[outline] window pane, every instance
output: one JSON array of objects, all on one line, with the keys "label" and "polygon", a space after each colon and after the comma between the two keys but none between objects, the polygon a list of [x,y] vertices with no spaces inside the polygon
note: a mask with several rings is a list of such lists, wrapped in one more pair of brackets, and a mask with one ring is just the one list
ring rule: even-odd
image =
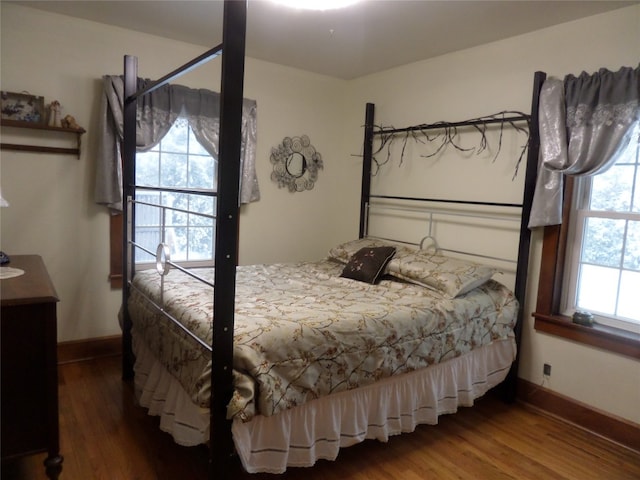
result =
[{"label": "window pane", "polygon": [[618,308],[618,315],[624,317],[640,322],[640,300],[639,296],[640,288],[640,272],[623,271],[621,276],[620,297]]},{"label": "window pane", "polygon": [[[190,210],[208,215],[214,215],[214,198],[210,197],[195,196],[194,194],[190,202]],[[189,215],[189,225],[194,226],[212,226],[214,220],[210,218],[197,215]]]},{"label": "window pane", "polygon": [[586,222],[581,262],[614,267],[620,267],[623,241],[625,221],[619,220],[596,218],[586,218]]},{"label": "window pane", "polygon": [[167,134],[162,138],[161,145],[161,150],[166,153],[179,152],[185,152],[187,143],[188,132],[189,128],[186,120],[178,119],[173,125]]},{"label": "window pane", "polygon": [[582,309],[590,310],[613,315],[615,310],[619,273],[618,269],[607,268],[589,265],[582,265],[579,278],[577,306]]},{"label": "window pane", "polygon": [[[135,212],[136,218],[136,226],[159,226],[161,222],[161,209],[156,207],[140,204],[136,204],[136,208]],[[157,195],[142,194],[136,193],[136,199],[142,202],[157,203]]]},{"label": "window pane", "polygon": [[[640,271],[640,221],[629,221],[628,224],[627,236],[625,248],[624,264],[623,265],[624,268],[633,270]],[[640,311],[640,303],[638,308]]]},{"label": "window pane", "polygon": [[187,183],[187,169],[186,167],[188,158],[186,154],[171,154],[163,153],[162,157],[160,173],[160,185],[170,187],[186,187]]},{"label": "window pane", "polygon": [[139,185],[147,185],[151,186],[158,185],[159,177],[159,153],[157,152],[152,152],[136,153],[136,183]]},{"label": "window pane", "polygon": [[196,188],[213,189],[216,184],[214,178],[216,173],[215,168],[215,160],[210,156],[190,156],[188,182],[189,187]]},{"label": "window pane", "polygon": [[213,227],[192,227],[189,231],[189,259],[203,259],[212,258],[213,254],[213,243],[214,239],[213,234],[214,230]]},{"label": "window pane", "polygon": [[183,193],[179,193],[181,194],[175,194],[175,199],[173,205],[173,207],[181,209],[188,210],[190,205],[190,199],[191,195]]},{"label": "window pane", "polygon": [[633,212],[640,213],[640,168],[636,167],[635,184],[635,191],[632,209],[631,209]]},{"label": "window pane", "polygon": [[136,262],[151,262],[155,261],[155,254],[157,247],[160,242],[160,231],[159,227],[138,227],[136,230],[136,243],[154,253],[153,256],[138,248],[135,249],[135,258]]},{"label": "window pane", "polygon": [[188,258],[187,250],[188,234],[188,228],[186,227],[167,228],[167,238],[171,238],[171,251],[172,259],[179,261],[187,260]]},{"label": "window pane", "polygon": [[203,146],[198,142],[192,129],[189,127],[189,154],[194,155],[199,155],[210,156]]},{"label": "window pane", "polygon": [[591,199],[591,210],[628,212],[630,210],[632,187],[634,177],[635,169],[633,165],[617,165],[610,168],[607,172],[593,177]]},{"label": "window pane", "polygon": [[184,213],[185,212],[169,211],[167,217],[167,225],[172,226],[188,226],[188,214]]},{"label": "window pane", "polygon": [[[163,204],[169,207],[178,209],[187,210],[189,206],[188,194],[165,193],[162,194],[164,199]],[[187,225],[187,214],[178,211],[168,210],[166,219],[167,225],[177,226],[178,225]]]}]

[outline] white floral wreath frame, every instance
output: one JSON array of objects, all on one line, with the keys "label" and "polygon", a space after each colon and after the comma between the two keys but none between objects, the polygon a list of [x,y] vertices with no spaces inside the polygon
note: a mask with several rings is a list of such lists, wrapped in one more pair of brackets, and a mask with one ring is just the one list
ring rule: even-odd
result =
[{"label": "white floral wreath frame", "polygon": [[322,156],[311,144],[308,135],[303,135],[299,137],[285,137],[279,146],[272,148],[270,160],[273,166],[273,171],[271,175],[271,179],[278,184],[279,188],[287,187],[290,192],[301,192],[305,190],[311,190],[318,178],[318,170],[323,168]]}]

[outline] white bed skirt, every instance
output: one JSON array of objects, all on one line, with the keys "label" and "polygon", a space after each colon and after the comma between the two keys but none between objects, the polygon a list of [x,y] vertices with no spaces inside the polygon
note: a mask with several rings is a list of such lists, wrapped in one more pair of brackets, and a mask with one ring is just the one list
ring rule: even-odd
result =
[{"label": "white bed skirt", "polygon": [[[244,468],[251,473],[282,473],[289,467],[310,467],[319,459],[334,460],[338,455],[339,449],[356,444],[366,439],[388,440],[390,436],[412,431],[420,424],[437,424],[439,415],[453,413],[461,406],[472,406],[474,401],[505,378],[515,357],[516,348],[512,339],[506,339],[480,348],[462,356],[425,369],[382,380],[372,385],[318,399],[270,417],[257,416],[249,422],[234,421],[232,428],[236,448]],[[193,404],[178,382],[169,374],[142,342],[133,342],[136,356],[135,375],[136,394],[141,405],[147,408],[150,415],[160,415],[160,429],[171,434],[178,444],[189,446],[205,443],[209,440],[209,411]]]}]

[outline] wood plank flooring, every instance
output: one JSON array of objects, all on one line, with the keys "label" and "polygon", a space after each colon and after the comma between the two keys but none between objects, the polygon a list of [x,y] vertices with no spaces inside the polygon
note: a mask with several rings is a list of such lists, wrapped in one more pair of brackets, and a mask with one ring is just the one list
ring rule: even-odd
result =
[{"label": "wood plank flooring", "polygon": [[[464,408],[454,415],[442,416],[438,426],[421,426],[414,433],[392,438],[387,444],[370,441],[343,450],[336,462],[320,462],[311,469],[291,469],[282,475],[248,475],[238,466],[232,477],[242,480],[367,480],[528,479],[623,480],[640,479],[640,453],[625,448],[520,404],[508,405],[488,394],[472,408]],[[188,448],[177,446],[169,436],[157,428],[158,421],[135,405],[131,386],[120,381],[120,357],[113,357],[59,366],[61,449],[65,459],[61,480],[202,480],[209,478],[206,447]],[[45,454],[22,458],[2,465],[1,480],[45,480],[43,462]]]}]

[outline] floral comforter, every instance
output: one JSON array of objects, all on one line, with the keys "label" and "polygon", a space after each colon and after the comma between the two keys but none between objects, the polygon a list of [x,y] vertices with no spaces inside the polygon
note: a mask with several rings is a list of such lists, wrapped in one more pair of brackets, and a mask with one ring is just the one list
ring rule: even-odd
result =
[{"label": "floral comforter", "polygon": [[[429,289],[389,278],[373,285],[339,277],[344,265],[329,260],[291,264],[238,266],[237,275],[234,356],[235,395],[228,407],[228,416],[248,420],[257,413],[268,416],[321,396],[370,384],[381,378],[422,368],[463,354],[497,339],[512,338],[518,305],[511,291],[493,280],[454,300],[448,299]],[[210,353],[151,307],[140,291],[159,302],[159,276],[155,270],[137,272],[128,307],[133,323],[134,342],[143,341],[171,373],[177,378],[196,404],[208,408],[210,391]],[[165,278],[163,300],[165,310],[204,341],[211,343],[212,289],[179,271],[173,269]],[[213,282],[213,269],[198,269],[199,274]]]}]

